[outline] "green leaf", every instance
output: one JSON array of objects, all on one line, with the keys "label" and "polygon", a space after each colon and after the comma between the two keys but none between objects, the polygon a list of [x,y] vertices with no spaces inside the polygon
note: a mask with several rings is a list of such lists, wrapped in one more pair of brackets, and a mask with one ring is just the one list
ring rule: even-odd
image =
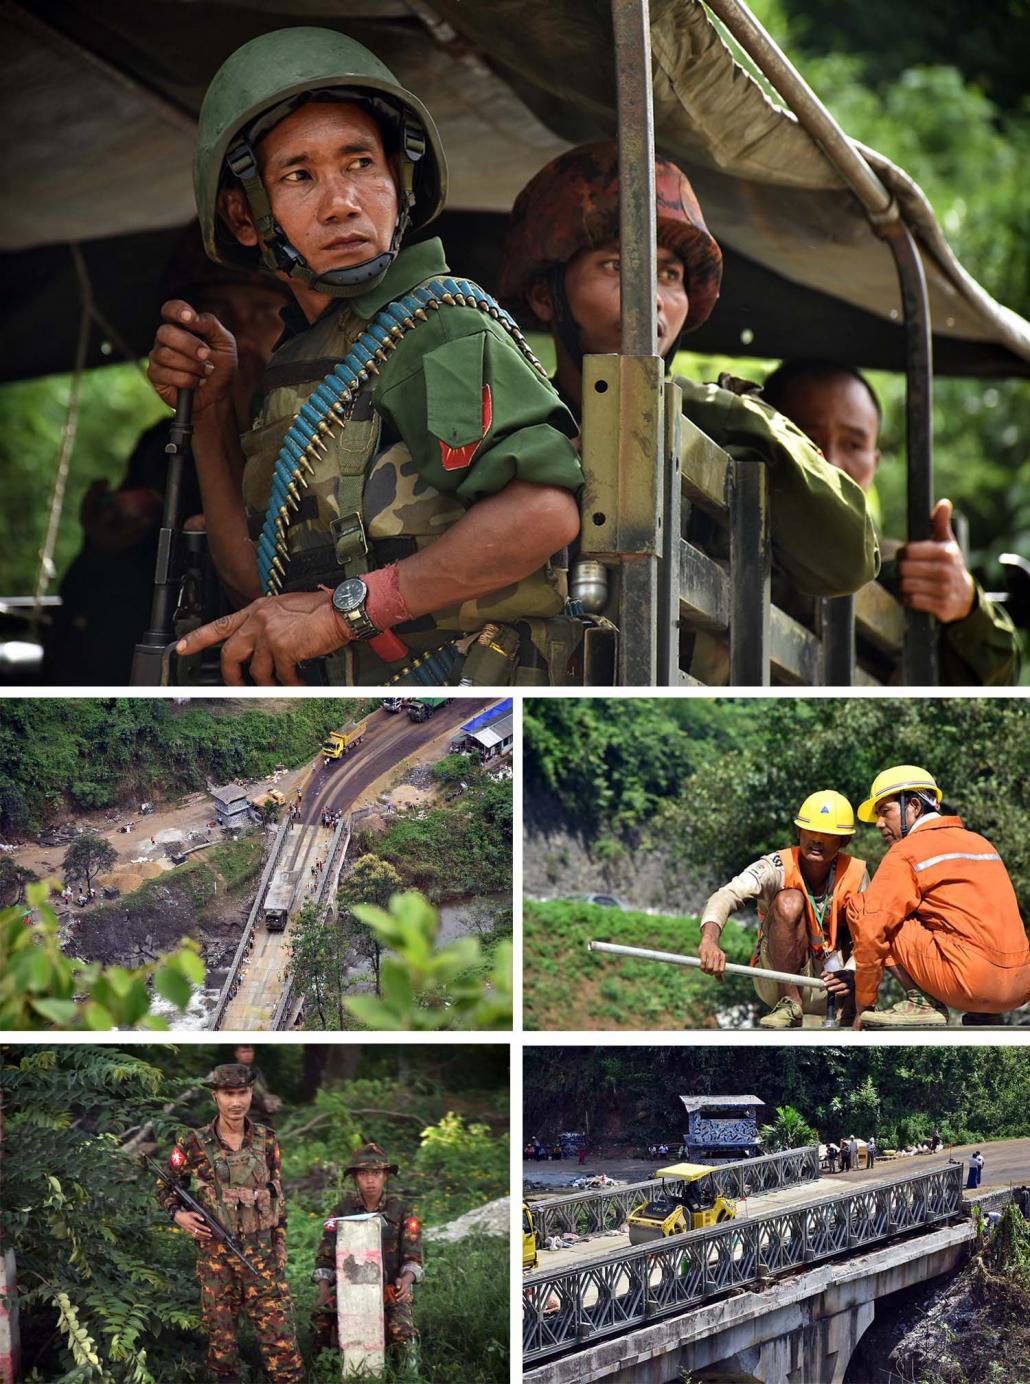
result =
[{"label": "green leaf", "polygon": [[192,996],[193,988],[190,983],[178,970],[166,965],[157,971],[154,978],[154,987],[159,994],[181,1010],[186,1009]]},{"label": "green leaf", "polygon": [[205,983],[206,972],[203,960],[197,953],[184,947],[177,955],[176,960],[178,965],[184,976],[196,986],[201,986]]},{"label": "green leaf", "polygon": [[79,1007],[74,1001],[39,998],[33,998],[30,1005],[43,1017],[47,1019],[56,1027],[62,1028],[70,1026],[79,1013]]},{"label": "green leaf", "polygon": [[111,1012],[102,1005],[91,999],[85,1006],[83,1010],[83,1021],[86,1027],[94,1031],[109,1030],[115,1026]]}]

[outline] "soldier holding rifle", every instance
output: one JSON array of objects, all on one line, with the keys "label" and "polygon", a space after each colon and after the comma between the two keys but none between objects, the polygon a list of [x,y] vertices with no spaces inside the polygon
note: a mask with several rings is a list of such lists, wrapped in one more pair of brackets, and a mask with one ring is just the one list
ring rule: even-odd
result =
[{"label": "soldier holding rifle", "polygon": [[[203,1083],[211,1089],[217,1115],[206,1128],[190,1131],[178,1141],[169,1158],[170,1178],[162,1177],[156,1196],[178,1227],[196,1240],[203,1323],[208,1337],[208,1366],[212,1379],[235,1384],[240,1380],[236,1333],[241,1309],[251,1324],[268,1376],[276,1384],[298,1384],[304,1377],[285,1272],[286,1208],[281,1184],[279,1151],[273,1131],[248,1119],[253,1075],[245,1065],[236,1063],[217,1066]],[[193,1196],[184,1198],[181,1190],[192,1183]],[[186,1201],[193,1200],[202,1210],[187,1210]]]}]

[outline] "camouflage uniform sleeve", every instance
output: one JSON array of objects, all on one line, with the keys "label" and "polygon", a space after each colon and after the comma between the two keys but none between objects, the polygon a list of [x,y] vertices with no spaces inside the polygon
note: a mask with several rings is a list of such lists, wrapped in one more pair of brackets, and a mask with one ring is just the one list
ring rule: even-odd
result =
[{"label": "camouflage uniform sleeve", "polygon": [[[315,1266],[311,1276],[313,1283],[324,1279],[334,1284],[336,1279],[335,1256],[336,1236],[335,1227],[327,1224],[322,1236],[315,1259]],[[330,1220],[344,1214],[344,1207],[342,1203],[332,1211]]]},{"label": "camouflage uniform sleeve", "polygon": [[275,1131],[268,1127],[263,1127],[266,1163],[270,1182],[276,1183],[279,1189],[278,1206],[279,1219],[272,1230],[272,1245],[280,1257],[284,1257],[286,1252],[287,1206],[281,1178],[281,1158]]},{"label": "camouflage uniform sleeve", "polygon": [[940,626],[941,678],[946,685],[1011,685],[1019,682],[1020,654],[1018,635],[1008,613],[989,599],[980,585],[976,582],[976,598],[971,612],[964,619]]},{"label": "camouflage uniform sleeve", "polygon": [[774,560],[798,590],[809,595],[829,597],[851,593],[875,578],[879,569],[879,552],[874,526],[861,489],[850,477],[828,463],[814,444],[794,424],[753,395],[740,396],[715,384],[701,385],[677,375],[676,382],[683,390],[683,410],[687,417],[733,458],[767,465],[771,536]]},{"label": "camouflage uniform sleeve", "polygon": [[[201,1174],[206,1171],[206,1162],[193,1130],[179,1136],[164,1168],[169,1176],[181,1183],[197,1200],[201,1200],[196,1183],[202,1182]],[[177,1211],[182,1209],[172,1189],[158,1180],[156,1187],[156,1198],[163,1210],[173,1219]]]},{"label": "camouflage uniform sleeve", "polygon": [[579,429],[550,383],[535,371],[501,327],[475,310],[457,308],[438,312],[401,340],[387,369],[380,375],[374,395],[375,407],[402,437],[421,476],[437,490],[469,503],[500,491],[514,479],[576,491],[584,484],[579,457],[571,440]]},{"label": "camouflage uniform sleeve", "polygon": [[424,1278],[420,1221],[410,1208],[405,1208],[401,1226],[400,1249],[400,1274],[410,1273],[416,1283],[422,1282]]}]

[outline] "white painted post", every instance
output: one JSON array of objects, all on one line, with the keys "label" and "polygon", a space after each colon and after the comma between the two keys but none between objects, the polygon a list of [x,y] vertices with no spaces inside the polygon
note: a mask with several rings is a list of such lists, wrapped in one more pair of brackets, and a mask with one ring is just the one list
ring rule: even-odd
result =
[{"label": "white painted post", "polygon": [[374,1214],[338,1218],[336,1222],[336,1275],[338,1336],[342,1357],[342,1378],[347,1379],[362,1373],[381,1374],[385,1367],[384,1292],[380,1217]]},{"label": "white painted post", "polygon": [[16,1285],[16,1266],[14,1250],[8,1250],[0,1261],[0,1384],[13,1384],[20,1375],[20,1347]]}]

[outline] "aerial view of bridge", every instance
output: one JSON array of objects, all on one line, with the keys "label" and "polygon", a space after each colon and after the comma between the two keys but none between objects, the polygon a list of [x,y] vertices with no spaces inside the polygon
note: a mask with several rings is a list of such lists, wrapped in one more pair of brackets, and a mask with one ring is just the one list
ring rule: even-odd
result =
[{"label": "aerial view of bridge", "polygon": [[[349,750],[329,758],[323,748],[313,760],[307,775],[283,804],[283,816],[265,865],[244,931],[209,1021],[209,1027],[230,1030],[290,1029],[296,1022],[301,1002],[292,993],[288,968],[289,942],[295,919],[309,899],[321,907],[334,908],[337,885],[348,858],[354,803],[392,769],[433,742],[456,734],[493,704],[490,700],[462,698],[439,703],[422,720],[380,708],[367,715]],[[347,727],[336,738],[347,739]]]}]

